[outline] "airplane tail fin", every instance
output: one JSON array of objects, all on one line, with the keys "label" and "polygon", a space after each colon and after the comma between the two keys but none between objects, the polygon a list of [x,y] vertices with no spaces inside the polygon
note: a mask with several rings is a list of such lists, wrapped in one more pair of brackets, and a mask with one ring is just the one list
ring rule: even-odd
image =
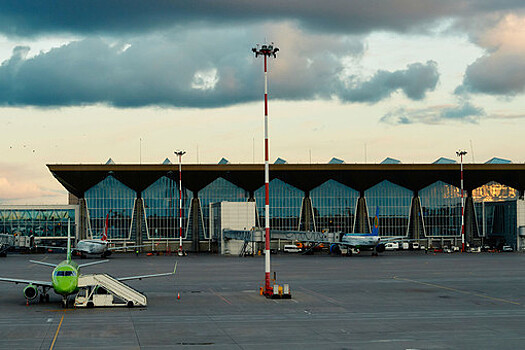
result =
[{"label": "airplane tail fin", "polygon": [[378,220],[379,212],[379,208],[377,205],[376,210],[376,214],[374,218],[374,222],[372,230],[372,234],[376,236],[380,235],[379,234],[378,232],[379,226],[379,218]]},{"label": "airplane tail fin", "polygon": [[107,241],[107,235],[109,223],[109,212],[106,217],[105,223],[104,232],[101,239],[103,241]]},{"label": "airplane tail fin", "polygon": [[68,231],[67,248],[67,262],[70,263],[71,261],[71,256],[72,252],[71,247],[71,230],[70,219],[68,219]]}]

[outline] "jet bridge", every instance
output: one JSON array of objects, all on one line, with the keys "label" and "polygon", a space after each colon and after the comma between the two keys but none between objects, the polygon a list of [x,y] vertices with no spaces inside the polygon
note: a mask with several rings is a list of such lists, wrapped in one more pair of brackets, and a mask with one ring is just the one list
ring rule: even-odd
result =
[{"label": "jet bridge", "polygon": [[125,306],[129,307],[140,306],[147,306],[147,297],[133,288],[119,281],[113,277],[107,274],[89,274],[79,276],[78,283],[79,291],[75,299],[75,307],[108,307]]}]

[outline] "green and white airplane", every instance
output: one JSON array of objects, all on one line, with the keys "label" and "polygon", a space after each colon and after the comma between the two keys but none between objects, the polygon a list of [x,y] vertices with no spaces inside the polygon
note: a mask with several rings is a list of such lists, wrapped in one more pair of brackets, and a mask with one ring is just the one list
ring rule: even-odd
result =
[{"label": "green and white airplane", "polygon": [[[31,263],[38,264],[54,268],[51,277],[51,281],[44,281],[21,279],[6,278],[0,277],[0,282],[10,282],[18,284],[20,283],[27,284],[23,291],[25,297],[28,301],[35,299],[40,295],[40,302],[49,301],[49,296],[48,291],[52,288],[56,294],[61,295],[63,306],[67,308],[69,296],[78,292],[78,281],[80,274],[80,268],[97,264],[109,262],[109,260],[96,261],[82,264],[78,264],[72,260],[71,241],[69,223],[68,225],[67,258],[58,264],[56,264],[46,262],[30,260]],[[120,281],[156,277],[167,276],[175,274],[177,264],[175,264],[174,272],[126,277],[116,279]]]}]

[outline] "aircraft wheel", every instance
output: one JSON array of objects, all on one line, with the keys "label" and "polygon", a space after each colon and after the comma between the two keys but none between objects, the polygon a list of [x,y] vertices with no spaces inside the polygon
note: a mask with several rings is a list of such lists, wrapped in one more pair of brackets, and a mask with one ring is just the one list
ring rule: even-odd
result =
[{"label": "aircraft wheel", "polygon": [[44,302],[44,295],[40,294],[39,301],[40,303]]},{"label": "aircraft wheel", "polygon": [[50,299],[49,294],[46,294],[45,297],[45,302],[49,302]]}]

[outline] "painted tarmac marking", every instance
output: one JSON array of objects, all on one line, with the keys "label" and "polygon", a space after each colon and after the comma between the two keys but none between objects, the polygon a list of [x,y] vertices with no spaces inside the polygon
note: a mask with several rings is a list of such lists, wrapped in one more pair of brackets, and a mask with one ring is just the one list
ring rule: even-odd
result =
[{"label": "painted tarmac marking", "polygon": [[230,305],[232,305],[232,303],[227,299],[216,292],[211,288],[210,289],[210,290],[213,294],[217,296],[222,300]]},{"label": "painted tarmac marking", "polygon": [[66,313],[64,311],[64,314],[63,314],[56,331],[52,342],[50,348],[50,350],[52,350],[53,349],[57,338],[60,330],[61,328],[62,323]]},{"label": "painted tarmac marking", "polygon": [[491,300],[521,306],[522,304],[520,303],[504,299],[490,296],[478,293],[475,293],[454,288],[440,285],[431,283],[425,282],[394,276],[392,279],[405,281],[418,284],[432,287],[460,293],[462,294],[475,296]]},{"label": "painted tarmac marking", "polygon": [[322,294],[301,286],[300,289],[310,294],[317,296],[317,297],[325,300],[333,304],[340,305],[342,305],[342,303],[332,298]]}]

